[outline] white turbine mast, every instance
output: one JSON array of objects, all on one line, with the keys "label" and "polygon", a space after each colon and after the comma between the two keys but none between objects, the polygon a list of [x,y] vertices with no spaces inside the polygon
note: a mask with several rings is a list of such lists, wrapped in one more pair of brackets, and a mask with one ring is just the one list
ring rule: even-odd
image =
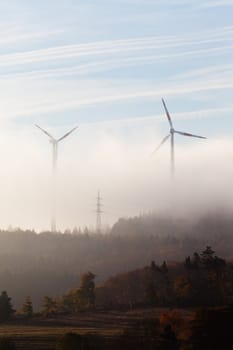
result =
[{"label": "white turbine mast", "polygon": [[52,193],[52,200],[51,221],[51,232],[56,232],[57,229],[56,224],[56,183],[57,169],[58,149],[58,143],[67,137],[74,131],[79,127],[75,127],[58,139],[55,139],[52,135],[38,125],[36,123],[35,126],[41,130],[46,136],[48,136],[52,145],[52,174],[53,178]]},{"label": "white turbine mast", "polygon": [[175,161],[174,142],[174,135],[177,134],[184,136],[193,137],[195,138],[206,139],[206,137],[201,136],[180,131],[175,130],[173,126],[172,120],[165,103],[164,99],[162,99],[162,101],[168,120],[170,127],[170,131],[168,135],[164,137],[160,144],[158,146],[153,153],[157,152],[162,145],[170,138],[171,141],[170,146],[170,159],[171,175],[173,178],[175,171]]}]

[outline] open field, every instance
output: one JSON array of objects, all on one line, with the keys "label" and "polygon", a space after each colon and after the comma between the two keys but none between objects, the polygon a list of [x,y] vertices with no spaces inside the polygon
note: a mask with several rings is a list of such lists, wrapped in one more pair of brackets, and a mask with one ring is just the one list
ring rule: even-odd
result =
[{"label": "open field", "polygon": [[[17,345],[17,349],[32,349],[37,350],[48,349],[55,349],[55,345],[58,338],[62,335],[68,332],[76,332],[82,335],[87,335],[91,337],[100,337],[104,339],[105,343],[111,342],[111,339],[116,338],[124,334],[125,331],[134,332],[140,332],[140,325],[146,320],[156,319],[162,311],[167,309],[140,309],[138,310],[124,312],[122,311],[96,312],[90,313],[84,313],[77,316],[65,316],[47,319],[45,318],[35,317],[29,320],[24,321],[19,319],[0,326],[0,336],[6,336],[11,338]],[[189,319],[192,319],[192,312],[182,310],[182,317]]]}]

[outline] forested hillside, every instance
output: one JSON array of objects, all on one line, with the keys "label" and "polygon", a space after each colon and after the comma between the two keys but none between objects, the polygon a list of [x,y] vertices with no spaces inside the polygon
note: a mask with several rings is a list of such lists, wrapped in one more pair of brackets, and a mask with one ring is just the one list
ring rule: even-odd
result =
[{"label": "forested hillside", "polygon": [[34,232],[17,230],[5,231],[0,231],[0,280],[1,290],[7,290],[16,305],[20,305],[27,295],[31,296],[35,306],[39,306],[41,299],[44,295],[60,295],[69,289],[78,285],[80,275],[87,271],[92,271],[96,276],[96,283],[101,283],[113,275],[130,271],[148,265],[152,261],[160,265],[164,260],[168,262],[183,261],[184,257],[190,255],[195,251],[201,251],[205,246],[210,245],[218,252],[219,256],[230,261],[233,256],[232,248],[233,244],[233,219],[230,215],[216,214],[194,219],[179,220],[174,218],[159,217],[151,215],[119,220],[107,234],[97,234],[93,232],[76,230],[71,233],[57,234],[46,232],[38,234]]}]

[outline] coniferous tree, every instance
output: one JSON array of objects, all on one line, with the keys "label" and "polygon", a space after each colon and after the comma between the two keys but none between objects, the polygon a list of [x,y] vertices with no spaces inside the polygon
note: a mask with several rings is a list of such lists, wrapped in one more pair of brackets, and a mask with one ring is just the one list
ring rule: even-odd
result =
[{"label": "coniferous tree", "polygon": [[24,303],[23,304],[21,308],[21,313],[26,316],[31,317],[33,314],[33,307],[32,303],[31,298],[30,296],[27,296]]},{"label": "coniferous tree", "polygon": [[94,280],[95,276],[92,272],[89,271],[81,276],[80,288],[79,289],[81,298],[83,298],[84,303],[86,300],[86,305],[89,306],[94,306],[95,302],[95,284]]},{"label": "coniferous tree", "polygon": [[14,310],[12,306],[11,299],[8,295],[6,291],[3,291],[0,296],[0,322],[2,322],[6,321],[14,314]]}]

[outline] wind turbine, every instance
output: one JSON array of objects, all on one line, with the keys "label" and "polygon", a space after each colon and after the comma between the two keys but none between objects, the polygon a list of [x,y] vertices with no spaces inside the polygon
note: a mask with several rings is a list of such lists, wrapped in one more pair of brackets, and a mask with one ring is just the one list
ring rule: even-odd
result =
[{"label": "wind turbine", "polygon": [[76,127],[75,127],[58,139],[55,139],[52,135],[38,125],[36,123],[35,126],[41,130],[44,134],[48,136],[52,145],[52,150],[53,148],[52,155],[52,173],[53,179],[52,198],[52,204],[51,223],[51,232],[56,232],[56,183],[57,169],[58,149],[58,143],[67,137],[74,131],[78,128]]},{"label": "wind turbine", "polygon": [[177,134],[184,136],[193,137],[197,138],[206,139],[206,137],[201,136],[192,134],[185,132],[175,130],[173,126],[172,120],[165,103],[164,99],[162,99],[162,101],[168,120],[170,127],[170,133],[165,137],[163,139],[153,153],[157,152],[160,147],[170,138],[171,142],[170,144],[171,146],[170,155],[171,153],[171,163],[170,161],[171,167],[171,174],[172,178],[174,176],[175,168],[175,162],[174,143],[174,135]]}]

